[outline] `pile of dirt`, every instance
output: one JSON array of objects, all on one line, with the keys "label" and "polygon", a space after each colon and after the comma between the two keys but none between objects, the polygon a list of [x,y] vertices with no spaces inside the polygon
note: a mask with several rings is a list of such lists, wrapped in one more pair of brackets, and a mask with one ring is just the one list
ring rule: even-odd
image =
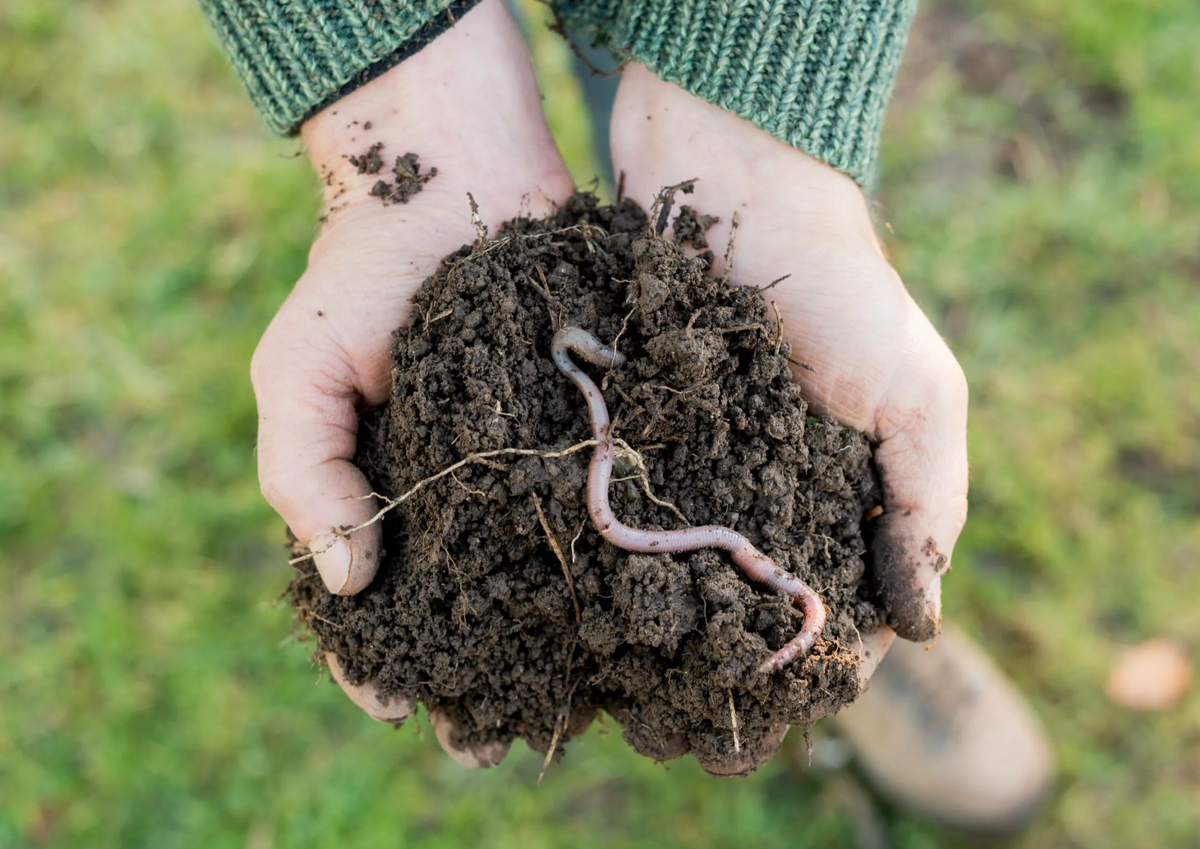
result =
[{"label": "pile of dirt", "polygon": [[[393,397],[362,423],[357,461],[377,490],[391,498],[471,455],[507,448],[559,453],[591,437],[584,398],[550,361],[554,330],[575,324],[627,355],[625,366],[609,371],[583,366],[601,385],[618,437],[630,448],[619,453],[610,495],[617,517],[632,527],[672,529],[708,523],[731,526],[819,592],[830,612],[822,637],[808,656],[768,675],[755,668],[798,632],[803,620],[791,599],[747,580],[723,551],[705,550],[671,556],[630,554],[604,542],[588,520],[584,495],[590,447],[557,457],[505,454],[467,463],[421,488],[383,518],[384,557],[370,588],[348,599],[326,593],[309,560],[298,563],[291,599],[322,650],[335,652],[351,682],[374,681],[382,694],[414,697],[454,719],[463,745],[524,738],[533,749],[561,756],[565,743],[602,708],[617,719],[634,750],[660,761],[692,751],[705,762],[766,757],[779,724],[806,725],[856,698],[859,637],[883,621],[864,541],[864,515],[882,501],[865,437],[830,420],[811,418],[788,369],[789,348],[758,290],[727,285],[710,274],[711,253],[692,256],[648,226],[646,214],[629,199],[608,207],[581,193],[545,220],[514,219],[496,237],[451,254],[415,297],[410,325],[394,334]],[[676,231],[700,244],[710,220],[684,207]],[[642,486],[639,457],[653,497]]]}]

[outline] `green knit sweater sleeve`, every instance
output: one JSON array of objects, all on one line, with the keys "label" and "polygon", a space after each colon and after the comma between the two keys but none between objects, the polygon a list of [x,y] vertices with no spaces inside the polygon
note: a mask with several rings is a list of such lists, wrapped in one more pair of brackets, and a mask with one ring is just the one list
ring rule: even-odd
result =
[{"label": "green knit sweater sleeve", "polygon": [[642,63],[662,78],[744,118],[764,130],[866,184],[873,180],[883,116],[917,0],[559,0],[558,9],[569,25],[613,49],[618,55]]},{"label": "green knit sweater sleeve", "polygon": [[200,0],[200,5],[259,113],[271,130],[282,135],[294,134],[306,118],[414,53],[454,23],[479,0]]}]

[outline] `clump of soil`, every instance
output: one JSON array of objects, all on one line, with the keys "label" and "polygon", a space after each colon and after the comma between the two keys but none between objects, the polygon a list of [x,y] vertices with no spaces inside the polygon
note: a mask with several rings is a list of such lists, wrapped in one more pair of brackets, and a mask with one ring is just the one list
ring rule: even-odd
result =
[{"label": "clump of soil", "polygon": [[[788,347],[758,291],[724,284],[709,273],[711,254],[692,257],[647,226],[647,215],[629,199],[608,207],[579,194],[546,220],[514,219],[495,238],[449,256],[414,299],[410,326],[395,333],[392,400],[363,422],[357,460],[379,492],[393,498],[471,454],[509,448],[559,452],[591,436],[582,394],[554,367],[548,351],[556,328],[576,324],[627,355],[627,365],[609,372],[584,366],[601,384],[619,436],[644,460],[651,491],[692,523],[729,525],[818,591],[830,611],[825,631],[810,655],[768,675],[755,668],[797,633],[803,619],[790,599],[747,580],[723,552],[707,550],[669,556],[630,554],[605,543],[587,520],[585,486],[590,447],[559,458],[508,455],[471,463],[425,486],[385,516],[382,567],[368,590],[347,599],[327,594],[309,561],[298,563],[291,599],[323,651],[335,651],[351,682],[374,681],[381,693],[415,697],[454,720],[463,746],[522,737],[534,749],[560,756],[568,739],[603,709],[624,726],[624,739],[639,753],[661,761],[692,751],[705,763],[763,760],[778,743],[770,728],[807,724],[856,698],[859,637],[883,621],[867,560],[863,516],[881,501],[866,438],[829,420],[810,417],[788,370]],[[617,517],[636,528],[682,528],[677,512],[647,498],[632,454],[614,470],[611,498]],[[710,220],[685,207],[677,219],[680,238],[699,243]]]},{"label": "clump of soil", "polygon": [[[395,182],[379,179],[368,192],[371,196],[380,198],[384,205],[395,204],[405,204],[414,196],[422,191],[425,184],[438,174],[437,167],[433,167],[422,175],[418,154],[410,152],[397,157],[392,170],[395,177]],[[382,170],[384,162],[381,152],[384,146],[381,141],[373,144],[360,155],[349,157],[349,161],[356,169],[359,174],[377,174]]]},{"label": "clump of soil", "polygon": [[354,166],[359,174],[375,174],[379,173],[384,164],[381,152],[384,146],[382,142],[375,142],[362,154],[357,156],[351,155],[349,159],[350,164]]}]

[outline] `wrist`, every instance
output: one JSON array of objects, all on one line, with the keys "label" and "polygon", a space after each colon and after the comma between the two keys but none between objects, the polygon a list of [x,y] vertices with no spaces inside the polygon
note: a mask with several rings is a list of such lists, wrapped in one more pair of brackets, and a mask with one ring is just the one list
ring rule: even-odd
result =
[{"label": "wrist", "polygon": [[650,202],[641,194],[697,177],[694,196],[687,202],[704,212],[722,217],[710,234],[710,244],[721,246],[728,237],[731,214],[739,214],[739,247],[756,230],[765,236],[778,230],[781,223],[771,219],[776,210],[787,209],[791,224],[800,223],[823,239],[834,239],[843,249],[854,245],[879,250],[866,198],[857,183],[846,174],[761,130],[748,121],[657,77],[643,66],[634,65],[625,70],[614,110],[612,141],[614,164],[627,175],[627,186],[639,192],[638,202]]},{"label": "wrist", "polygon": [[[368,193],[381,178],[389,177],[396,158],[411,151],[419,155],[422,174],[438,167],[439,174],[428,188],[453,189],[463,205],[465,191],[472,191],[485,208],[490,195],[511,188],[525,193],[555,179],[563,164],[542,116],[540,96],[519,31],[501,0],[485,0],[417,54],[317,113],[301,127],[301,134],[324,191],[327,206],[379,201]],[[363,155],[375,144],[381,144],[382,172],[364,172],[349,159]]]},{"label": "wrist", "polygon": [[917,0],[872,0],[868,2],[800,2],[793,0],[622,0],[615,2],[561,0],[574,24],[599,34],[620,57],[643,65],[659,77],[754,124],[776,138],[830,164],[864,186],[873,182],[882,119]]}]

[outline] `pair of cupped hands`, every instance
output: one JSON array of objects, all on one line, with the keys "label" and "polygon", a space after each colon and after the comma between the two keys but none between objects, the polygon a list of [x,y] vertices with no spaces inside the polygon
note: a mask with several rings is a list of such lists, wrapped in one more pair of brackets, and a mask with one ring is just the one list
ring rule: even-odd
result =
[{"label": "pair of cupped hands", "polygon": [[[347,595],[364,590],[376,572],[381,533],[376,523],[346,536],[336,530],[365,523],[376,509],[367,480],[353,464],[359,410],[385,402],[390,390],[390,336],[408,317],[411,296],[444,256],[476,237],[466,194],[471,192],[490,227],[521,213],[541,215],[570,196],[575,187],[547,128],[537,87],[520,34],[501,0],[485,0],[422,51],[316,114],[301,127],[304,143],[325,187],[327,215],[304,272],[266,331],[253,357],[251,375],[259,411],[258,464],[263,496],[315,554],[317,568],[330,592]],[[884,514],[874,521],[874,560],[889,611],[889,626],[864,637],[861,674],[864,685],[895,636],[928,641],[940,628],[940,581],[967,513],[966,387],[961,368],[884,257],[863,194],[853,180],[740,119],[657,78],[642,66],[630,65],[623,72],[612,121],[612,157],[627,194],[647,207],[663,187],[698,177],[691,204],[722,219],[708,235],[714,246],[726,243],[732,213],[740,217],[732,282],[757,285],[791,274],[767,293],[780,309],[794,358],[811,366],[794,374],[814,412],[830,415],[871,437],[884,491]],[[361,174],[347,158],[380,141],[386,158],[414,151],[439,174],[405,205],[384,205],[368,193],[380,175]],[[335,655],[327,656],[332,674],[352,700],[378,721],[396,722],[413,712],[414,703],[381,699],[370,683],[346,682]],[[508,746],[459,749],[453,728],[435,712],[430,718],[439,742],[453,759],[470,767],[498,764]],[[704,764],[712,772],[742,772],[755,764]]]}]

